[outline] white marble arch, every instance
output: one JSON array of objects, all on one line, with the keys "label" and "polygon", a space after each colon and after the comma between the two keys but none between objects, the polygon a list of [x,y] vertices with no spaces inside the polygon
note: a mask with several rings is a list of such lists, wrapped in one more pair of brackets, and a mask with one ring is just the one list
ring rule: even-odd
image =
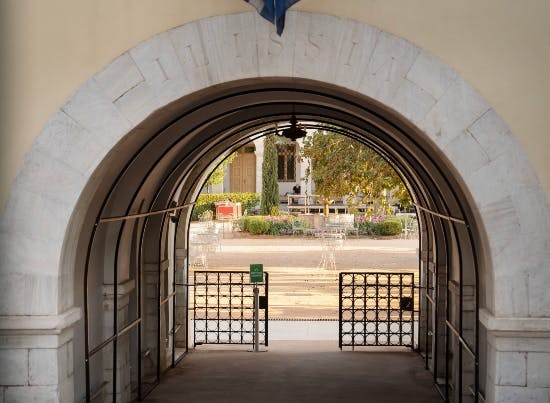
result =
[{"label": "white marble arch", "polygon": [[13,186],[0,223],[1,272],[0,283],[0,329],[44,329],[45,334],[66,327],[79,318],[73,307],[72,283],[73,267],[63,267],[64,248],[71,242],[70,225],[78,200],[96,168],[112,147],[152,112],[192,92],[217,84],[240,79],[262,77],[297,77],[318,80],[353,90],[379,101],[408,119],[428,136],[451,163],[470,194],[486,234],[490,265],[484,274],[485,282],[490,286],[488,303],[481,315],[482,321],[491,332],[527,330],[550,333],[550,294],[545,290],[550,284],[550,214],[547,201],[528,159],[506,124],[472,86],[441,61],[407,41],[363,23],[322,14],[289,12],[283,37],[275,36],[272,26],[252,12],[218,16],[186,24],[153,37],[123,54],[84,84],[48,122],[29,151]]}]

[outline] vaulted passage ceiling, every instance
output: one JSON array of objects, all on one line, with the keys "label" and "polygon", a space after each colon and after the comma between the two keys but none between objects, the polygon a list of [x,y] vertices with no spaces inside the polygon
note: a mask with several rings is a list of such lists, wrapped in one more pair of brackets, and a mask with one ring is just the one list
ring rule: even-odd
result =
[{"label": "vaulted passage ceiling", "polygon": [[[182,202],[189,202],[196,196],[204,171],[219,156],[228,153],[256,136],[273,130],[276,122],[280,125],[286,123],[294,112],[301,121],[312,121],[340,127],[343,132],[374,148],[391,161],[408,183],[417,203],[442,214],[464,219],[473,213],[468,210],[467,195],[461,192],[461,186],[450,166],[426,137],[403,119],[379,104],[363,96],[318,82],[292,79],[265,79],[261,80],[239,81],[188,96],[156,113],[129,134],[111,153],[98,171],[110,172],[102,178],[94,192],[95,212],[103,217],[128,213],[140,211],[164,208],[168,206],[176,188],[183,181]],[[97,210],[103,201],[105,205],[101,213]]]}]

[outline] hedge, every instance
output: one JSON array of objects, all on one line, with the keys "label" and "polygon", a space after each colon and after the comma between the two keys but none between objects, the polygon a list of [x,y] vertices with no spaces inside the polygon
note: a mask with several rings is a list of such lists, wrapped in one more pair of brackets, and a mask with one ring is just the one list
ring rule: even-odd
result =
[{"label": "hedge", "polygon": [[260,195],[257,193],[222,193],[218,194],[202,194],[198,197],[192,213],[192,220],[198,220],[199,215],[210,209],[215,214],[215,203],[218,202],[228,200],[235,203],[240,202],[243,215],[245,211],[251,212],[258,203],[260,199]]},{"label": "hedge", "polygon": [[245,222],[244,226],[246,229],[246,231],[254,235],[259,235],[268,234],[270,231],[270,222],[266,221],[265,217],[257,216],[251,216],[253,217],[248,217],[244,220]]},{"label": "hedge", "polygon": [[[243,232],[248,232],[254,235],[277,235],[292,234],[292,224],[297,218],[291,215],[284,215],[280,216],[252,216],[242,217],[238,223]],[[403,227],[402,222],[399,218],[393,217],[391,218],[381,218],[381,222],[363,221],[357,222],[355,225],[361,235],[380,236],[393,236],[401,234]]]},{"label": "hedge", "polygon": [[251,216],[243,217],[237,222],[244,232],[248,232],[254,235],[260,235],[264,234],[273,235],[281,235],[292,234],[292,224],[296,218],[295,216],[287,215],[281,216]]},{"label": "hedge", "polygon": [[390,236],[397,235],[401,234],[403,228],[402,221],[398,218],[387,218],[380,222],[362,221],[355,224],[356,228],[359,230],[359,234],[363,235],[378,236]]},{"label": "hedge", "polygon": [[380,223],[380,235],[387,236],[396,235],[401,234],[403,228],[402,223],[400,219],[393,218],[391,219],[387,219]]}]

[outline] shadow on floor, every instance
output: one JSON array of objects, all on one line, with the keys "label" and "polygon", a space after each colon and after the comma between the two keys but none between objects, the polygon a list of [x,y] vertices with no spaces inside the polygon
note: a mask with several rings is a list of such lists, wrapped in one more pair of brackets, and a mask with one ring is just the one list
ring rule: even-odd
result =
[{"label": "shadow on floor", "polygon": [[314,402],[433,403],[442,403],[429,374],[424,368],[422,360],[417,354],[406,350],[393,350],[383,349],[354,351],[348,350],[340,351],[334,342],[278,341],[270,344],[268,352],[250,353],[245,346],[203,346],[191,351],[176,368],[168,371],[162,382],[146,399],[146,403],[194,402]]}]

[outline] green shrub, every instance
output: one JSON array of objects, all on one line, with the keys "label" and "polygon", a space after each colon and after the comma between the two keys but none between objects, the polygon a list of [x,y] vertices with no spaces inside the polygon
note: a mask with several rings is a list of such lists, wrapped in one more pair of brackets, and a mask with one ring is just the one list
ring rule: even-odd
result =
[{"label": "green shrub", "polygon": [[357,228],[360,235],[379,236],[392,236],[401,234],[403,227],[402,220],[397,217],[393,217],[389,218],[377,218],[371,221],[360,221],[355,223],[355,227]]},{"label": "green shrub", "polygon": [[251,220],[260,218],[263,216],[242,216],[238,221],[239,226],[242,230],[244,232],[249,232],[249,229]]},{"label": "green shrub", "polygon": [[199,215],[208,210],[215,211],[215,203],[218,202],[228,200],[235,203],[240,202],[243,215],[247,211],[251,212],[258,203],[260,199],[260,195],[257,193],[222,193],[220,194],[202,194],[198,197],[192,213],[192,220],[198,220]]},{"label": "green shrub", "polygon": [[366,221],[362,222],[360,222],[355,224],[356,228],[358,229],[358,233],[361,235],[367,235],[371,236],[380,235],[380,225],[381,224],[372,222]]},{"label": "green shrub", "polygon": [[249,216],[244,216],[240,218],[239,217],[238,224],[239,226],[243,232],[248,232],[248,226],[249,220],[253,217]]},{"label": "green shrub", "polygon": [[292,234],[292,224],[297,217],[290,215],[282,215],[278,216],[272,216],[265,218],[270,224],[270,229],[269,233],[272,235],[285,235]]},{"label": "green shrub", "polygon": [[255,235],[269,234],[271,229],[271,225],[264,217],[260,216],[256,216],[254,217],[247,217],[245,221],[246,230],[252,234]]},{"label": "green shrub", "polygon": [[401,220],[397,218],[391,218],[385,220],[381,223],[380,224],[380,235],[388,236],[401,234],[403,228]]},{"label": "green shrub", "polygon": [[292,225],[288,223],[283,221],[278,221],[280,222],[275,222],[271,223],[271,225],[269,233],[272,235],[284,235],[291,234],[292,232]]},{"label": "green shrub", "polygon": [[[291,234],[293,222],[296,220],[296,217],[291,215],[284,215],[280,216],[246,216],[238,220],[239,227],[245,232],[255,235],[278,235]],[[360,235],[379,236],[392,236],[401,234],[403,226],[402,222],[399,218],[393,217],[394,218],[383,219],[383,222],[361,221],[354,224],[357,229]],[[302,226],[307,228],[307,223],[303,223]]]},{"label": "green shrub", "polygon": [[284,235],[292,233],[292,222],[297,218],[290,215],[283,215],[281,216],[249,216],[243,217],[237,221],[239,228],[241,228],[243,232],[248,232],[255,235],[267,234],[272,235]]}]

